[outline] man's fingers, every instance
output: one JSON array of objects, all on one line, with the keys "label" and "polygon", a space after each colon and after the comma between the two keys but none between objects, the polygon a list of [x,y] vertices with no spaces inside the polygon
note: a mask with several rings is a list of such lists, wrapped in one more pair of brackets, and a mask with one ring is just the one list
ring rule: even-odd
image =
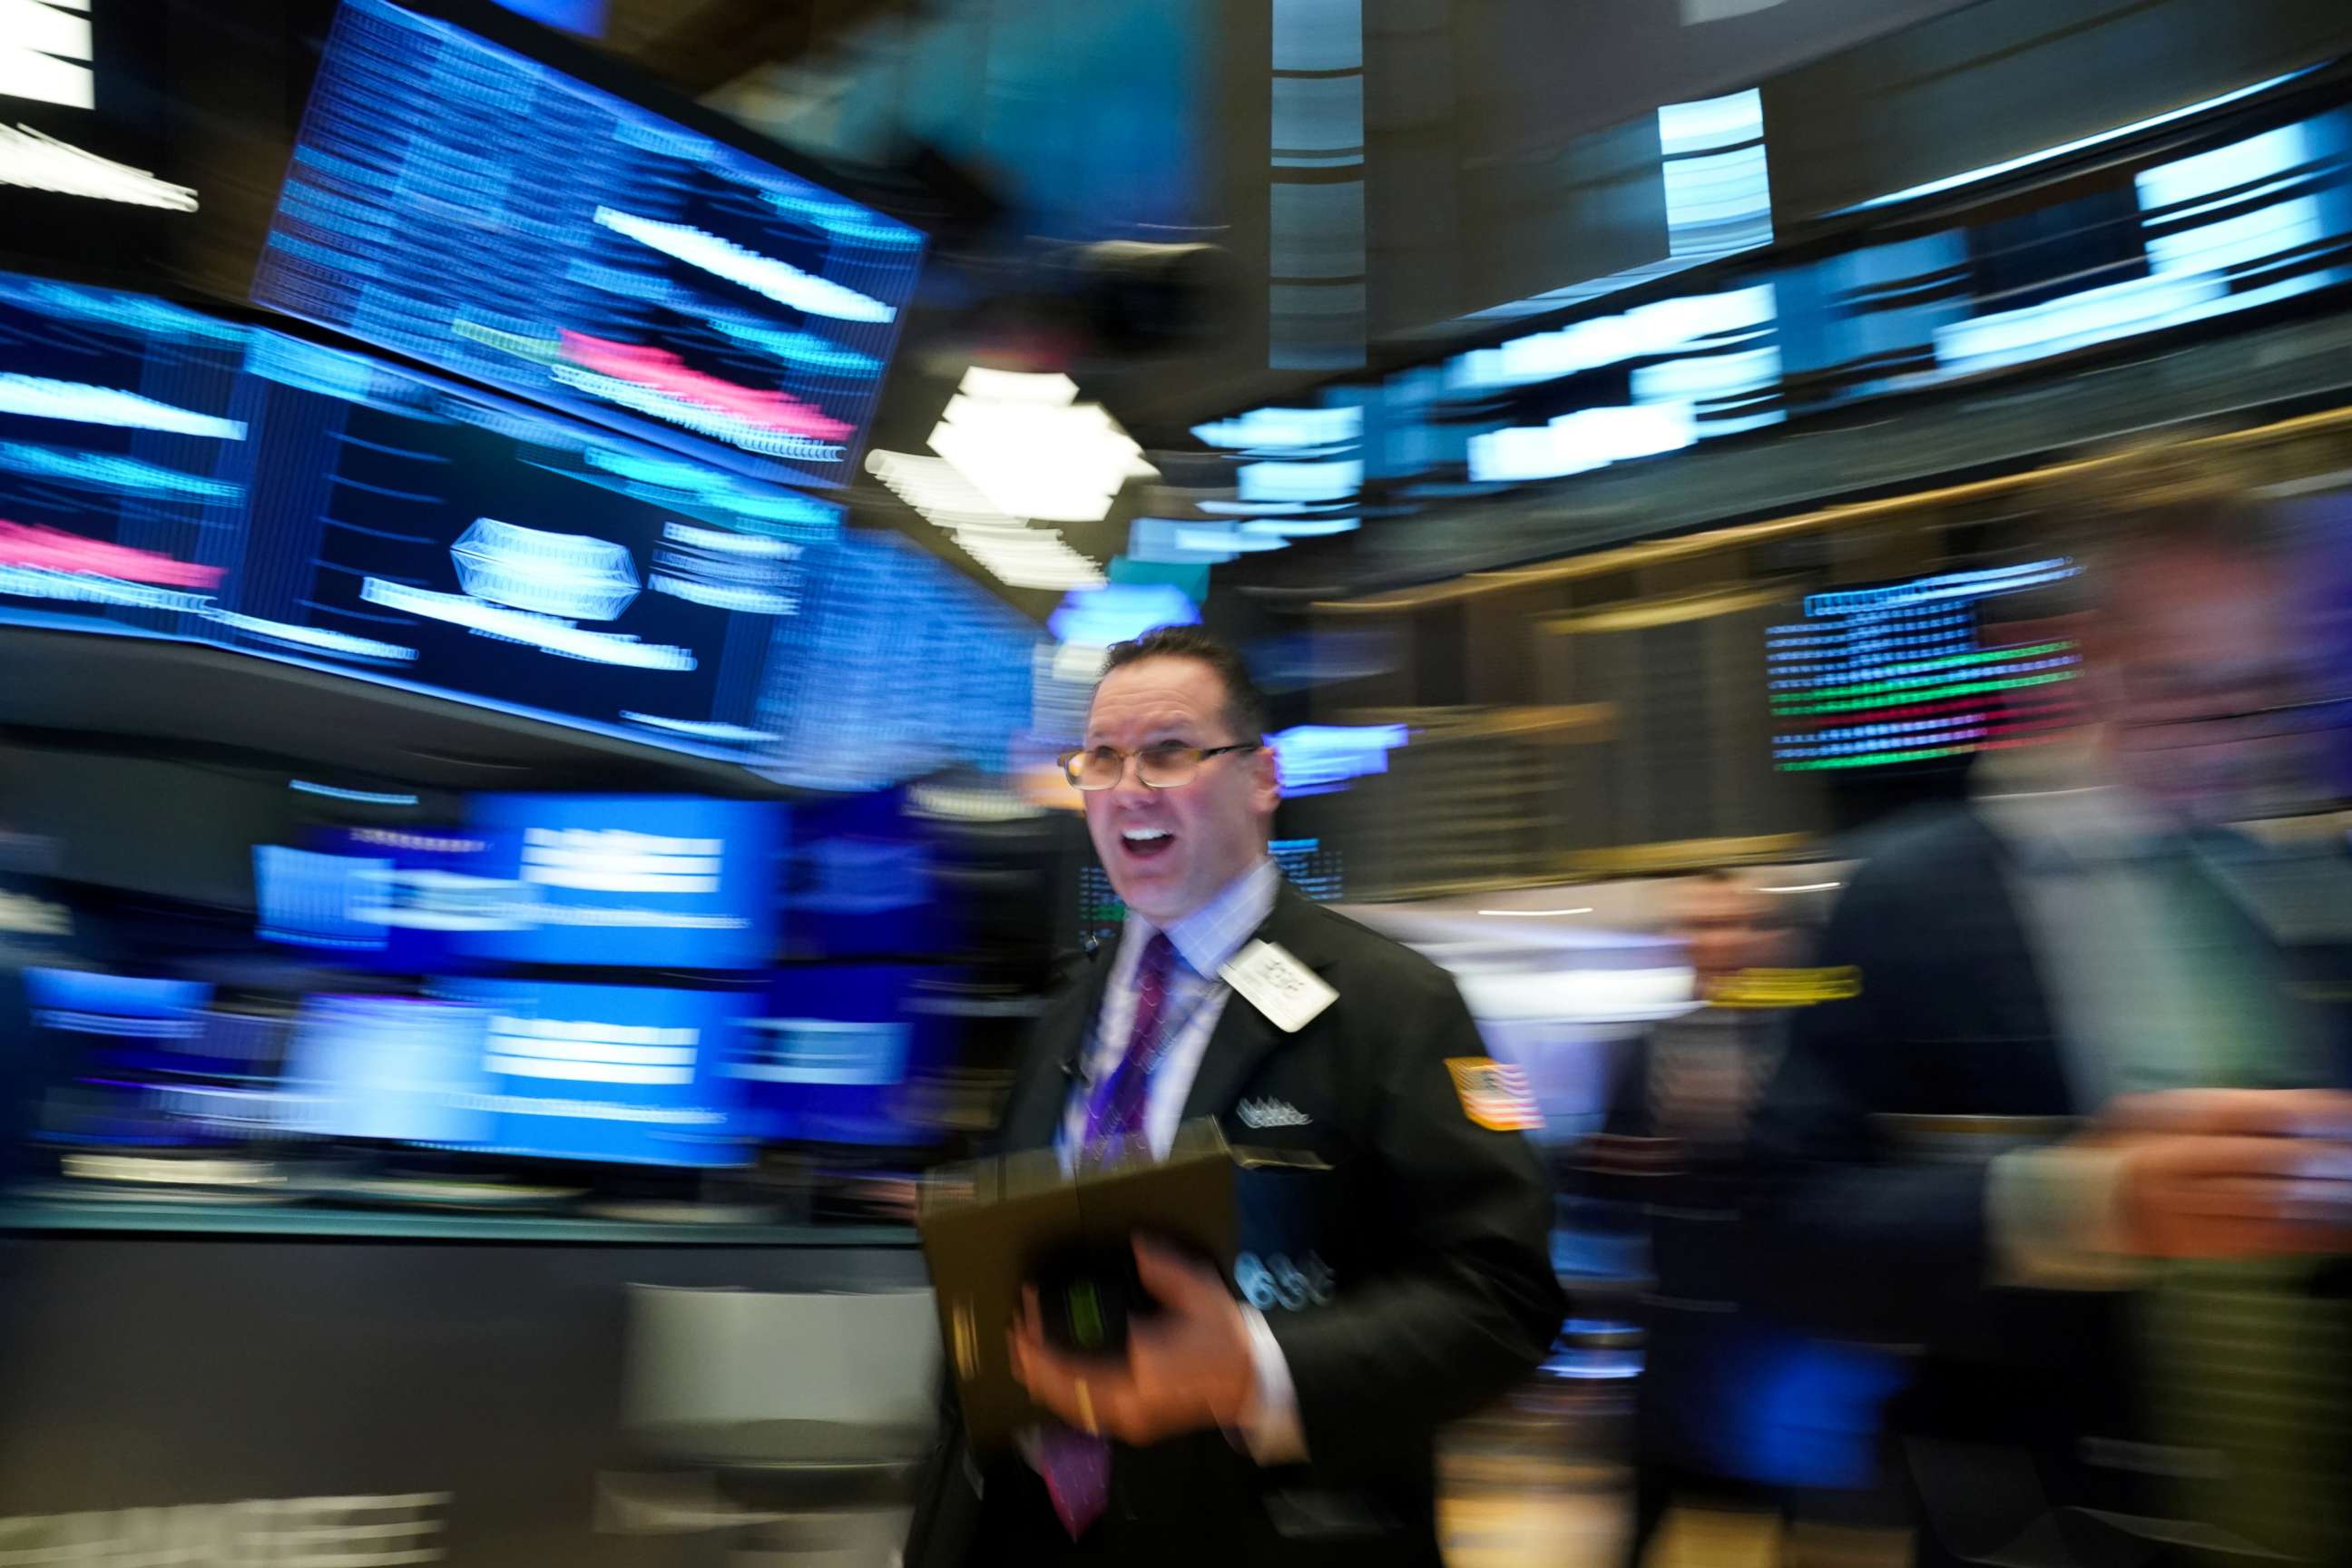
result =
[{"label": "man's fingers", "polygon": [[2328,1089],[2263,1090],[2200,1089],[2168,1091],[2126,1098],[2116,1102],[2102,1120],[2106,1128],[2125,1131],[2230,1136],[2352,1140],[2352,1094]]},{"label": "man's fingers", "polygon": [[2352,1181],[2352,1144],[2278,1136],[2233,1134],[2202,1136],[2166,1141],[2178,1150],[2163,1162],[2169,1171],[2185,1178],[2221,1180],[2237,1177],[2261,1181],[2313,1184]]},{"label": "man's fingers", "polygon": [[2228,1258],[2322,1254],[2343,1249],[2352,1227],[2352,1149],[2342,1144],[2272,1136],[2189,1136],[2147,1138],[2132,1154],[2125,1200],[2129,1226],[2140,1250],[2165,1258]]},{"label": "man's fingers", "polygon": [[1157,1241],[1139,1238],[1133,1243],[1139,1281],[1153,1299],[1166,1308],[1180,1312],[1203,1300],[1225,1295],[1222,1278],[1182,1253]]},{"label": "man's fingers", "polygon": [[1150,1441],[1161,1435],[1150,1424],[1150,1408],[1129,1372],[1119,1363],[1089,1357],[1082,1361],[1066,1357],[1038,1342],[1024,1346],[1022,1380],[1032,1399],[1066,1426],[1129,1443]]}]

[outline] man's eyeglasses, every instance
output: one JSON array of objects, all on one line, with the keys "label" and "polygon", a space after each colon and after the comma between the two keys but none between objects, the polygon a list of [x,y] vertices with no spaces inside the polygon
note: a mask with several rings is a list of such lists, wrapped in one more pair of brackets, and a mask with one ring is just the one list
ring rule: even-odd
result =
[{"label": "man's eyeglasses", "polygon": [[2156,743],[2161,746],[2197,746],[2247,738],[2268,739],[2336,727],[2352,719],[2352,698],[2332,697],[2221,711],[2125,720],[2124,727],[2134,731],[2160,732],[2172,738]]},{"label": "man's eyeglasses", "polygon": [[1134,758],[1140,783],[1158,790],[1180,787],[1192,782],[1205,761],[1222,754],[1258,750],[1262,743],[1254,742],[1203,748],[1168,742],[1156,743],[1129,753],[1105,746],[1063,752],[1059,760],[1071,784],[1081,791],[1101,791],[1118,786],[1124,774],[1128,758]]}]

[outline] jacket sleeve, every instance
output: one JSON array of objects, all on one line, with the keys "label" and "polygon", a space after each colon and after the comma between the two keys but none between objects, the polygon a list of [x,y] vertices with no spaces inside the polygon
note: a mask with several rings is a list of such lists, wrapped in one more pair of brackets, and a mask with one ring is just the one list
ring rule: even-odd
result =
[{"label": "jacket sleeve", "polygon": [[1552,1201],[1534,1150],[1523,1133],[1487,1131],[1468,1120],[1445,1060],[1487,1055],[1466,1008],[1448,977],[1432,971],[1402,1012],[1380,1020],[1391,1044],[1369,1155],[1379,1162],[1386,1215],[1392,1217],[1399,1255],[1393,1267],[1320,1309],[1280,1315],[1271,1325],[1296,1388],[1307,1447],[1318,1471],[1337,1475],[1392,1461],[1398,1425],[1427,1430],[1482,1407],[1528,1374],[1551,1348],[1565,1305],[1549,1259]]}]

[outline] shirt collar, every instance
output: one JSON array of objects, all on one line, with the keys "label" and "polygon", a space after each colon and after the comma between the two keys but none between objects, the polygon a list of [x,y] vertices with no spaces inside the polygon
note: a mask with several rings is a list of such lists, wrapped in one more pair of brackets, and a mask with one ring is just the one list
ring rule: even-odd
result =
[{"label": "shirt collar", "polygon": [[2039,745],[1981,756],[1972,781],[1974,804],[1979,816],[2025,864],[2038,868],[2070,869],[2141,859],[2163,847],[2175,830],[2164,816],[2135,792],[2114,782],[2090,736],[2075,735]]},{"label": "shirt collar", "polygon": [[[1194,973],[1205,978],[1215,976],[1261,927],[1272,912],[1281,881],[1279,868],[1270,858],[1263,858],[1198,909],[1163,928],[1177,952]],[[1140,953],[1150,936],[1163,929],[1140,916],[1130,913],[1122,940],[1122,956]]]}]

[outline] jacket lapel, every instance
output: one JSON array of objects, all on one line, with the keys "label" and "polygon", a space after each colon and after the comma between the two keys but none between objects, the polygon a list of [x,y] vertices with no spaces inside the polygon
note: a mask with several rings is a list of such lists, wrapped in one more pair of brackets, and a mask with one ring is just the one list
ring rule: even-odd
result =
[{"label": "jacket lapel", "polygon": [[1007,1152],[1041,1148],[1055,1142],[1067,1101],[1072,1080],[1063,1068],[1084,1052],[1088,1033],[1097,1019],[1116,963],[1116,942],[1107,942],[1089,963],[1086,971],[1058,994],[1039,1024],[1034,1040],[1031,1069],[1020,1077],[1003,1119],[997,1142]]},{"label": "jacket lapel", "polygon": [[[1228,998],[1209,1041],[1182,1111],[1186,1122],[1205,1116],[1222,1118],[1230,1112],[1267,1057],[1294,1039],[1278,1029],[1247,998],[1237,992]],[[1274,909],[1254,937],[1281,946],[1305,965],[1320,972],[1328,966],[1331,957],[1317,939],[1319,921],[1312,904],[1285,882],[1277,892]]]}]

